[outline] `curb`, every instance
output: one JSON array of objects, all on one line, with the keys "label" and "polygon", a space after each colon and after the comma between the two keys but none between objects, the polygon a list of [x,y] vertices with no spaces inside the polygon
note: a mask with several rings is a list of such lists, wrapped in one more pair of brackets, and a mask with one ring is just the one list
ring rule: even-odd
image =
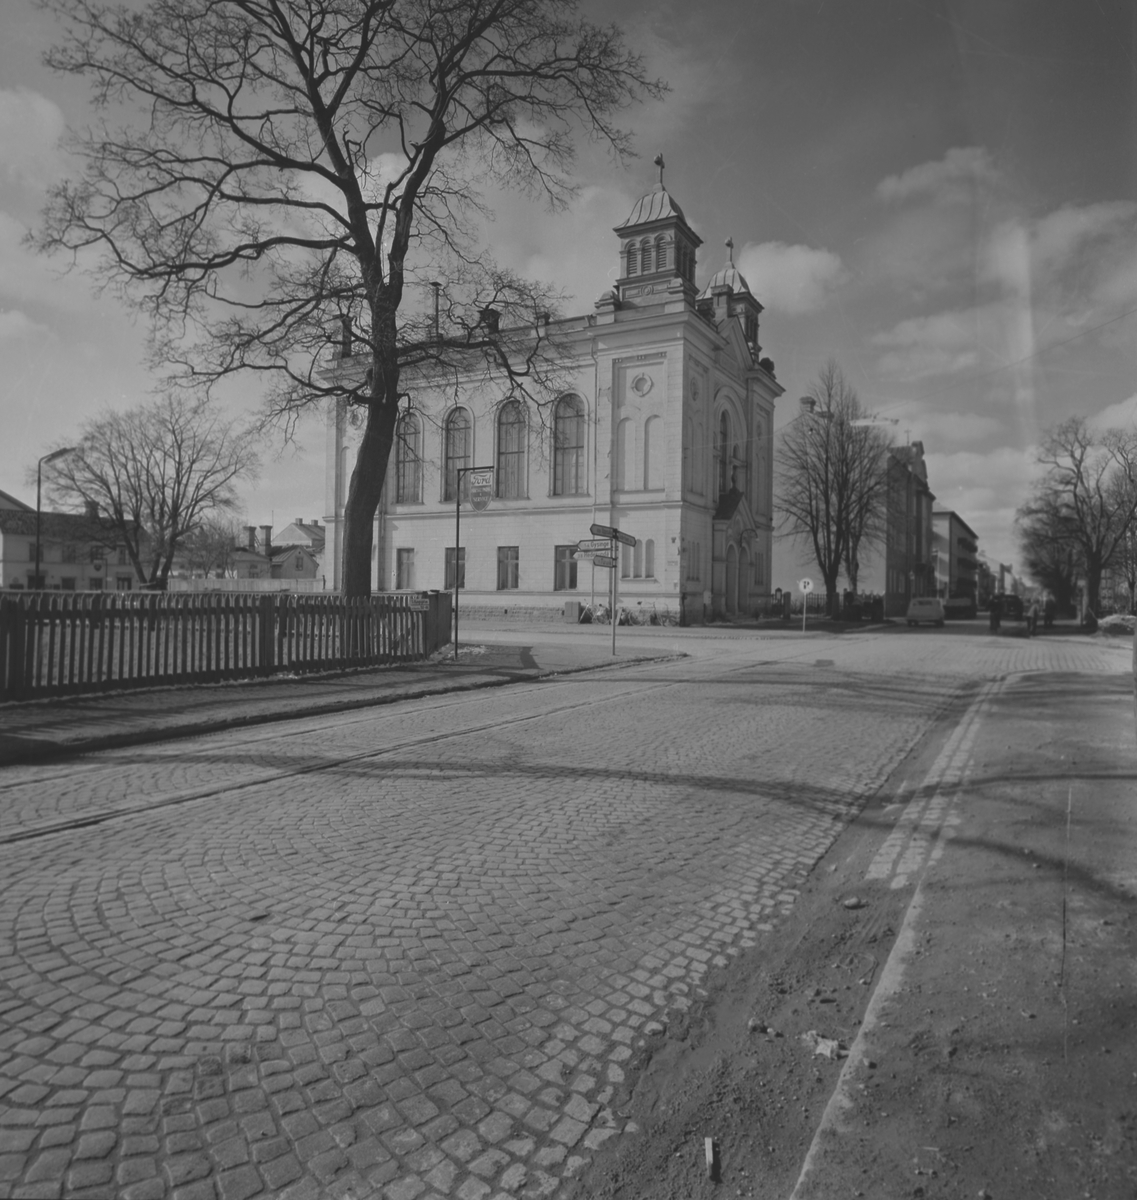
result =
[{"label": "curb", "polygon": [[420,687],[362,698],[319,702],[285,711],[272,711],[223,717],[208,717],[204,720],[159,728],[150,728],[63,741],[27,741],[8,750],[0,750],[0,768],[46,761],[112,749],[155,743],[214,733],[229,729],[243,729],[295,719],[303,719],[382,706],[402,701],[423,699],[433,696],[496,688],[587,672],[641,664],[675,661],[687,656],[671,654],[662,656],[642,656],[604,663],[537,671],[504,678],[476,677],[435,687]]}]

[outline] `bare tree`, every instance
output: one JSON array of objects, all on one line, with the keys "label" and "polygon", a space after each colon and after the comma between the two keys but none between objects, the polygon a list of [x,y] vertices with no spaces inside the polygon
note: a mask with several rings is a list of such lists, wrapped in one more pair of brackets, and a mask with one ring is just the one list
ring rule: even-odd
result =
[{"label": "bare tree", "polygon": [[191,573],[209,578],[216,575],[227,576],[232,569],[233,555],[240,538],[240,527],[235,519],[218,514],[204,518],[181,542],[181,555]]},{"label": "bare tree", "polygon": [[1071,541],[1061,507],[1053,496],[1037,496],[1017,510],[1016,523],[1025,572],[1053,596],[1059,611],[1068,612],[1074,608],[1080,561],[1078,547]]},{"label": "bare tree", "polygon": [[1083,417],[1073,417],[1047,432],[1036,459],[1045,470],[1031,499],[1017,513],[1020,535],[1043,529],[1050,541],[1066,549],[1085,578],[1087,611],[1096,617],[1099,611],[1103,571],[1113,565],[1137,519],[1137,433],[1117,428],[1096,432]]},{"label": "bare tree", "polygon": [[782,533],[810,547],[824,581],[830,613],[838,613],[838,579],[844,565],[852,588],[856,590],[860,551],[884,538],[886,516],[888,436],[871,419],[834,361],[830,360],[811,386],[802,413],[781,432],[777,453],[780,483],[776,499]]},{"label": "bare tree", "polygon": [[220,417],[212,403],[167,396],[150,404],[93,419],[84,426],[75,452],[51,463],[46,480],[47,492],[55,504],[97,508],[112,524],[141,583],[164,590],[175,554],[185,539],[208,518],[237,507],[237,482],[254,476],[258,467],[254,433]]},{"label": "bare tree", "polygon": [[355,408],[362,438],[344,509],[344,592],[368,594],[373,516],[380,501],[408,366],[470,372],[475,355],[505,391],[542,390],[555,366],[545,315],[553,312],[557,295],[498,268],[479,246],[477,223],[486,217],[485,183],[521,188],[559,207],[574,193],[568,173],[578,133],[604,143],[619,160],[629,153],[628,136],[613,124],[614,114],[640,95],[663,94],[614,27],[600,28],[578,17],[576,0],[150,0],[141,7],[111,6],[99,0],[42,0],[65,23],[66,40],[48,55],[50,66],[92,78],[97,105],[124,109],[124,128],[105,122],[75,139],[73,148],[86,162],[81,180],[54,189],[36,242],[43,250],[101,251],[99,276],[150,316],[155,361],[176,366],[187,381],[210,383],[240,370],[265,374],[271,411],[290,419],[314,401],[336,399]]}]

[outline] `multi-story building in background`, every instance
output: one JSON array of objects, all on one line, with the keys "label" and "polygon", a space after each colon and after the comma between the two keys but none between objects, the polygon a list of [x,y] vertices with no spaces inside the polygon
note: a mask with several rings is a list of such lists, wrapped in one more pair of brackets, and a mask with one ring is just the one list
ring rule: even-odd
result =
[{"label": "multi-story building in background", "polygon": [[977,535],[958,513],[950,510],[934,510],[932,515],[933,527],[933,558],[936,582],[936,594],[944,598],[960,598],[978,602],[978,576],[979,564]]}]

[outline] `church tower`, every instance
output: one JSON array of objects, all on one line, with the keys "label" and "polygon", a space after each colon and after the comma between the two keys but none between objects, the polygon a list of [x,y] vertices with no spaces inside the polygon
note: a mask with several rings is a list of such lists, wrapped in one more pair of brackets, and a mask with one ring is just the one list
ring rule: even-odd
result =
[{"label": "church tower", "polygon": [[680,298],[693,307],[696,291],[695,278],[696,252],[702,241],[688,224],[679,205],[662,186],[662,162],[656,161],[661,167],[661,182],[657,188],[640,199],[627,219],[613,231],[619,236],[620,273],[617,281],[615,299],[620,307],[659,303]]}]

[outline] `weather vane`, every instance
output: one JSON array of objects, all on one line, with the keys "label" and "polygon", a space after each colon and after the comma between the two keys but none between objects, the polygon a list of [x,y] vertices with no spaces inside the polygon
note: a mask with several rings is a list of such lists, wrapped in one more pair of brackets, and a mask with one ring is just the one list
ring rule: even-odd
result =
[{"label": "weather vane", "polygon": [[728,250],[729,265],[733,266],[733,253],[734,245],[732,237],[728,236],[724,244]]},{"label": "weather vane", "polygon": [[659,169],[659,185],[662,190],[663,187],[663,173],[665,164],[663,154],[659,152],[654,159],[654,163]]}]

